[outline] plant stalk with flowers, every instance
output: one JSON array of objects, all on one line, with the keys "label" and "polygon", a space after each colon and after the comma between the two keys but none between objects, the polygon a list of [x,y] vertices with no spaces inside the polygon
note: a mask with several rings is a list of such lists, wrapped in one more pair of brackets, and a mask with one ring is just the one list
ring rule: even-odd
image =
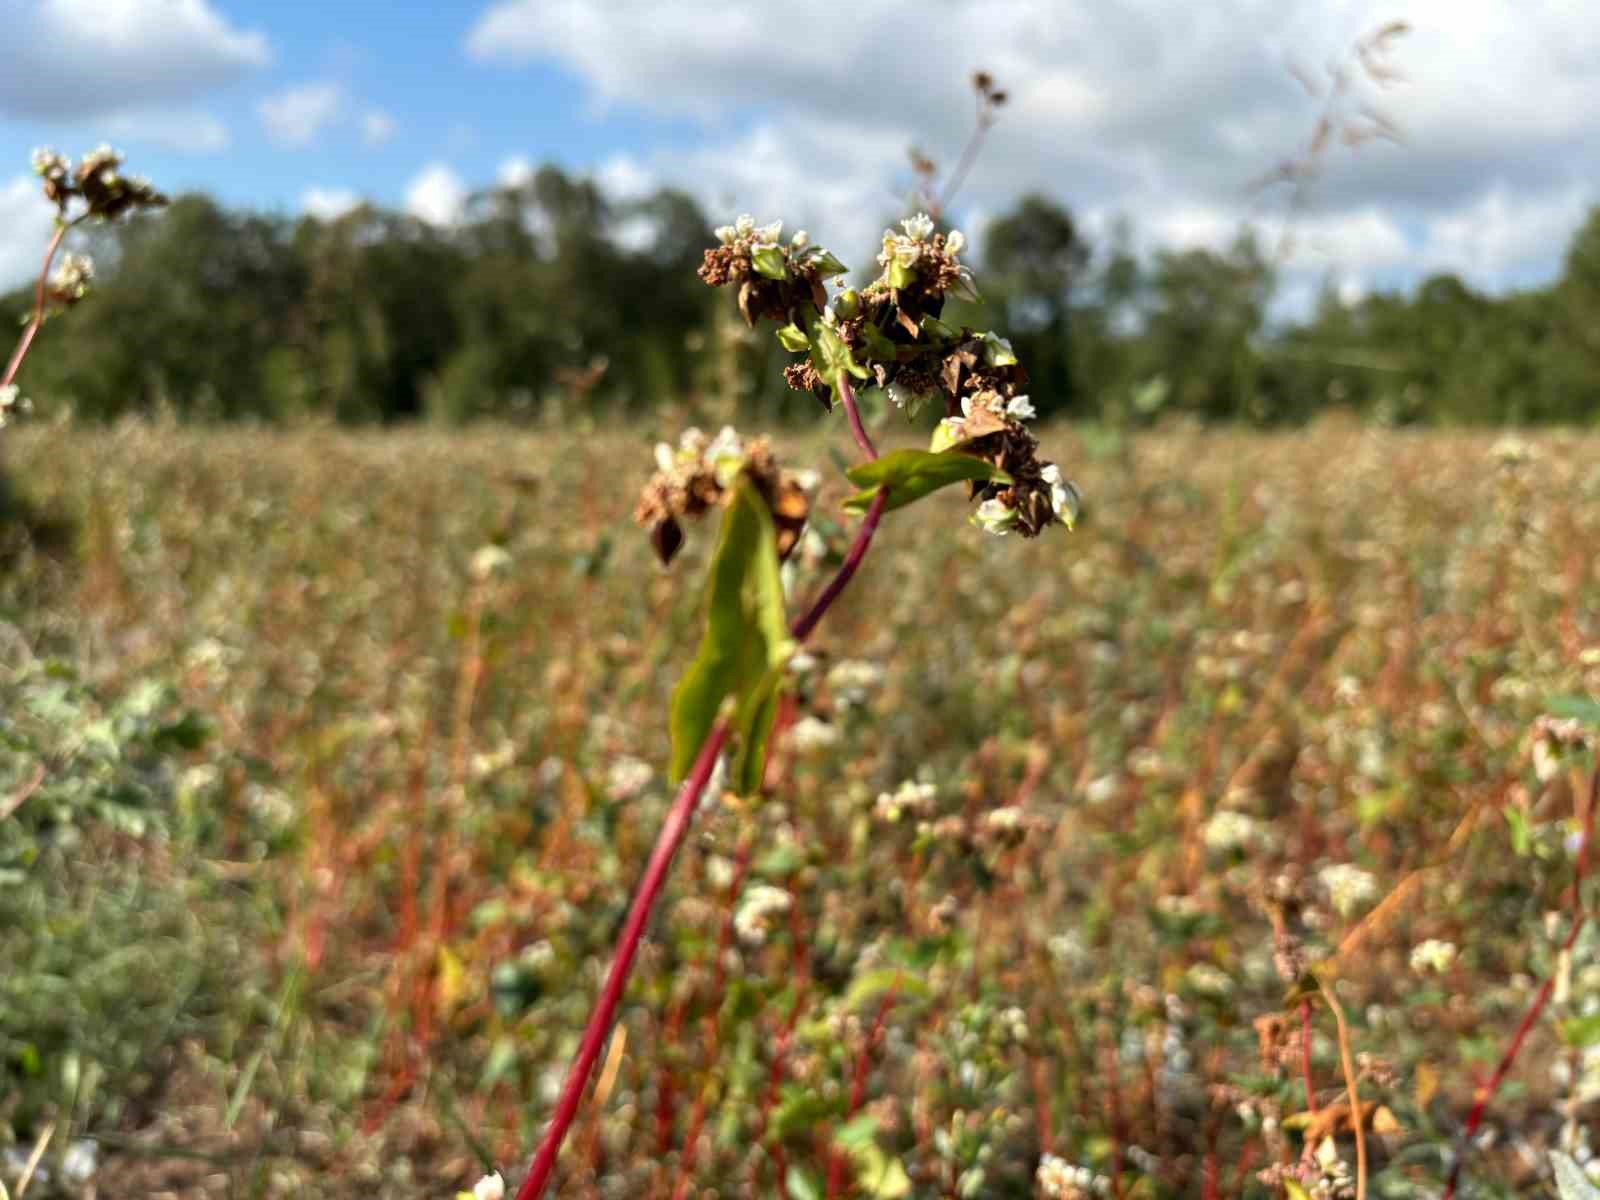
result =
[{"label": "plant stalk with flowers", "polygon": [[[675,447],[663,443],[634,515],[664,564],[670,563],[685,542],[684,521],[720,509],[724,515],[708,574],[705,630],[695,658],[673,694],[671,777],[679,785],[616,944],[611,966],[517,1200],[542,1197],[613,1024],[649,919],[704,794],[724,787],[744,797],[759,794],[789,659],[821,621],[863,563],[884,516],[952,484],[964,483],[975,508],[970,521],[988,534],[1033,537],[1077,519],[1081,495],[1055,464],[1038,458],[1039,443],[1026,424],[1036,414],[1027,394],[1027,375],[1005,337],[953,326],[941,319],[947,296],[978,298],[961,232],[940,233],[931,217],[920,213],[883,234],[879,277],[865,288],[829,291],[848,270],[831,252],[811,243],[804,230],[781,242],[782,221],[760,226],[748,215],[715,231],[719,244],[707,250],[698,275],[710,286],[735,288],[738,307],[748,325],[772,322],[779,343],[796,357],[783,371],[791,389],[809,395],[828,412],[841,408],[863,460],[845,473],[859,490],[844,503],[862,519],[841,566],[800,615],[789,621],[780,568],[805,528],[811,501],[801,475],[781,469],[766,438],[743,439],[731,428],[712,438],[690,429]],[[878,388],[910,418],[930,404],[944,412],[926,450],[902,449],[880,456],[860,416],[856,385]]]},{"label": "plant stalk with flowers", "polygon": [[54,230],[46,248],[35,290],[34,310],[0,378],[0,427],[5,425],[13,413],[27,411],[28,405],[14,381],[40,329],[48,318],[77,304],[89,294],[94,274],[92,261],[86,256],[66,252],[57,267],[54,260],[71,230],[87,222],[107,222],[144,210],[164,206],[168,199],[143,178],[122,173],[122,155],[104,144],[81,159],[76,165],[51,149],[39,149],[33,154],[33,171],[42,181],[45,196],[56,208]]}]

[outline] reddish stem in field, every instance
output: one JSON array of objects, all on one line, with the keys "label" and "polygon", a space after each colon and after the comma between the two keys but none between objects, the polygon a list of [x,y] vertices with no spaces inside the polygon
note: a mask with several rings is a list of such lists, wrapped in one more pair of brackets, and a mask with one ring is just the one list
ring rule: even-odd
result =
[{"label": "reddish stem in field", "polygon": [[[557,1103],[556,1109],[531,1163],[528,1174],[516,1195],[516,1200],[539,1200],[548,1184],[555,1163],[619,1007],[650,913],[670,871],[671,863],[686,836],[701,795],[730,732],[725,722],[717,721],[667,815],[618,941],[616,954]],[[871,505],[842,566],[809,609],[790,628],[795,640],[804,641],[852,578],[866,554],[888,501],[887,490],[880,490]],[[849,383],[841,381],[841,390],[858,442],[871,459],[877,453],[861,426]]]},{"label": "reddish stem in field", "polygon": [[1306,1098],[1307,1112],[1314,1115],[1317,1111],[1312,1072],[1312,1013],[1310,1000],[1302,1000],[1301,1007],[1302,1035],[1302,1069]]},{"label": "reddish stem in field", "polygon": [[716,721],[680,790],[662,828],[617,945],[616,955],[579,1047],[547,1131],[533,1159],[528,1174],[517,1194],[517,1200],[535,1200],[544,1193],[566,1134],[576,1114],[588,1082],[611,1029],[653,906],[664,884],[674,858],[690,828],[692,817],[730,732],[725,721]]},{"label": "reddish stem in field", "polygon": [[36,287],[34,313],[12,354],[0,382],[0,386],[11,385],[45,317],[45,294],[52,261],[71,225],[75,223],[58,220],[55,231],[47,247],[43,263]]},{"label": "reddish stem in field", "polygon": [[[854,1117],[864,1103],[871,1059],[871,1051],[881,1036],[890,1010],[898,996],[899,975],[886,993],[878,1009],[872,1026],[858,1053],[854,1066],[851,1094],[845,1116],[846,1124]],[[829,1200],[834,1200],[841,1192],[845,1183],[846,1160],[843,1154],[836,1148],[831,1151],[826,1194]]]},{"label": "reddish stem in field", "polygon": [[846,411],[848,422],[853,436],[858,446],[869,461],[877,459],[878,453],[862,422],[857,401],[847,374],[841,371],[838,378],[838,391]]},{"label": "reddish stem in field", "polygon": [[[1522,1019],[1490,1079],[1478,1088],[1476,1099],[1461,1137],[1442,1200],[1454,1200],[1465,1158],[1489,1105],[1511,1070],[1529,1034],[1548,1003],[1554,989],[1555,977],[1554,972],[1545,981]],[[1562,953],[1570,952],[1586,922],[1581,897],[1581,888],[1587,874],[1595,825],[1595,811],[1600,798],[1600,766],[1591,776],[1584,819],[1583,843],[1580,850],[1572,890],[1573,924],[1562,946]]]}]

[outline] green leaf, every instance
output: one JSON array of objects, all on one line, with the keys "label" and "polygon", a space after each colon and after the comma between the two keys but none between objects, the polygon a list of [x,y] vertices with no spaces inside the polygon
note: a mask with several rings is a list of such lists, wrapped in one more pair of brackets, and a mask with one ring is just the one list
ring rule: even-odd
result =
[{"label": "green leaf", "polygon": [[1549,1155],[1556,1180],[1560,1200],[1600,1200],[1600,1191],[1575,1161],[1564,1153],[1553,1151]]},{"label": "green leaf", "polygon": [[892,260],[889,265],[887,273],[887,281],[890,287],[897,290],[905,288],[914,281],[915,275],[911,268],[903,265],[897,260]]},{"label": "green leaf", "polygon": [[759,792],[764,777],[767,752],[778,710],[784,676],[783,663],[771,669],[740,703],[735,718],[735,732],[739,740],[739,749],[733,764],[732,782],[739,795],[750,796]]},{"label": "green leaf", "polygon": [[834,256],[831,252],[824,249],[807,258],[806,265],[812,268],[820,278],[828,278],[848,273],[849,268]]},{"label": "green leaf", "polygon": [[796,1165],[789,1167],[786,1176],[787,1192],[793,1200],[823,1200],[823,1193],[821,1185],[814,1176]]},{"label": "green leaf", "polygon": [[865,1002],[876,998],[892,990],[899,996],[920,999],[929,996],[929,986],[923,978],[902,967],[891,966],[871,970],[853,980],[844,999],[845,1009],[853,1009]]},{"label": "green leaf", "polygon": [[776,331],[777,338],[784,349],[793,352],[809,351],[811,344],[810,338],[795,323],[792,322]]},{"label": "green leaf", "polygon": [[920,328],[923,336],[935,344],[951,341],[960,336],[957,330],[933,316],[925,315],[922,320]]},{"label": "green leaf", "polygon": [[1575,719],[1586,724],[1600,727],[1600,702],[1587,697],[1573,696],[1561,696],[1548,699],[1545,706],[1547,712],[1556,717]]},{"label": "green leaf", "polygon": [[788,279],[789,273],[784,252],[777,245],[755,247],[751,255],[752,264],[755,270],[764,277],[781,282]]},{"label": "green leaf", "polygon": [[1600,1013],[1563,1020],[1559,1024],[1560,1038],[1568,1047],[1584,1049],[1600,1043]]},{"label": "green leaf", "polygon": [[706,628],[695,659],[673,694],[671,717],[672,743],[671,779],[676,784],[688,773],[726,699],[735,697],[736,731],[747,739],[759,732],[763,755],[767,733],[758,727],[764,704],[763,689],[793,651],[784,615],[783,594],[774,527],[766,506],[749,482],[741,479],[724,517],[710,568]]},{"label": "green leaf", "polygon": [[811,333],[811,355],[814,366],[819,376],[835,386],[840,373],[846,371],[861,381],[871,378],[871,373],[865,368],[856,363],[850,349],[834,328],[825,324],[819,319],[813,323]]},{"label": "green leaf", "polygon": [[886,511],[896,509],[914,502],[948,485],[969,480],[990,480],[1010,484],[1011,477],[991,463],[967,454],[906,449],[893,452],[870,462],[853,467],[847,473],[849,480],[866,489],[845,501],[846,508],[863,510],[869,507],[879,487],[889,488],[889,499]]},{"label": "green leaf", "polygon": [[1000,367],[1017,365],[1018,361],[1011,344],[1008,340],[991,331],[981,334],[984,350],[984,362],[991,367]]},{"label": "green leaf", "polygon": [[867,359],[889,363],[898,361],[899,349],[872,321],[866,321],[861,324],[860,331]]}]

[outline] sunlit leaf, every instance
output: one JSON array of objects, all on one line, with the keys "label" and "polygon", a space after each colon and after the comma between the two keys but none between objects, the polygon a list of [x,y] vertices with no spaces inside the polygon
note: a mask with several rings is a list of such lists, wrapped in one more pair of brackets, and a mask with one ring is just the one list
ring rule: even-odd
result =
[{"label": "sunlit leaf", "polygon": [[962,453],[936,453],[911,449],[896,451],[850,469],[847,473],[850,481],[866,489],[845,501],[846,508],[864,511],[871,503],[878,489],[885,487],[889,490],[888,510],[893,510],[914,502],[948,485],[969,480],[991,480],[1010,484],[1011,477],[986,460]]},{"label": "sunlit leaf", "polygon": [[[706,628],[695,659],[674,692],[671,717],[672,741],[671,779],[677,783],[687,774],[727,698],[735,697],[735,729],[748,739],[758,732],[763,749],[771,720],[762,728],[766,702],[761,690],[793,651],[785,620],[775,528],[765,504],[747,481],[740,480],[725,514],[710,568]],[[743,774],[759,771],[759,764],[750,763]]]}]

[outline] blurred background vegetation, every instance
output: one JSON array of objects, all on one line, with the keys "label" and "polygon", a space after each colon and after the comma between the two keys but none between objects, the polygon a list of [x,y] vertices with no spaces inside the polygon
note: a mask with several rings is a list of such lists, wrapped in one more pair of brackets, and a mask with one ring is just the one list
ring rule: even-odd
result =
[{"label": "blurred background vegetation", "polygon": [[[331,222],[229,210],[200,194],[180,197],[165,216],[110,231],[94,249],[102,274],[95,301],[66,315],[50,335],[71,342],[73,353],[40,354],[28,364],[27,389],[41,411],[102,420],[164,411],[199,421],[372,422],[570,419],[580,407],[623,416],[681,401],[712,417],[770,422],[814,412],[785,393],[777,367],[779,347],[746,331],[693,275],[713,223],[690,196],[670,189],[624,203],[610,200],[594,182],[546,166],[522,185],[480,193],[459,225],[445,230],[399,213],[364,206]],[[1168,413],[1265,425],[1300,422],[1333,407],[1389,424],[1593,421],[1600,381],[1600,210],[1573,237],[1560,278],[1539,288],[1488,295],[1449,273],[1423,279],[1412,292],[1377,292],[1347,304],[1331,282],[1302,320],[1274,308],[1276,255],[1245,231],[1226,252],[1196,249],[1137,254],[1127,226],[1094,243],[1058,197],[1028,196],[981,231],[978,269],[987,309],[955,317],[1008,331],[1034,375],[1038,411],[1127,427]],[[832,247],[861,272],[871,268],[872,247]],[[28,289],[14,291],[0,309],[19,321],[30,308]]]}]

